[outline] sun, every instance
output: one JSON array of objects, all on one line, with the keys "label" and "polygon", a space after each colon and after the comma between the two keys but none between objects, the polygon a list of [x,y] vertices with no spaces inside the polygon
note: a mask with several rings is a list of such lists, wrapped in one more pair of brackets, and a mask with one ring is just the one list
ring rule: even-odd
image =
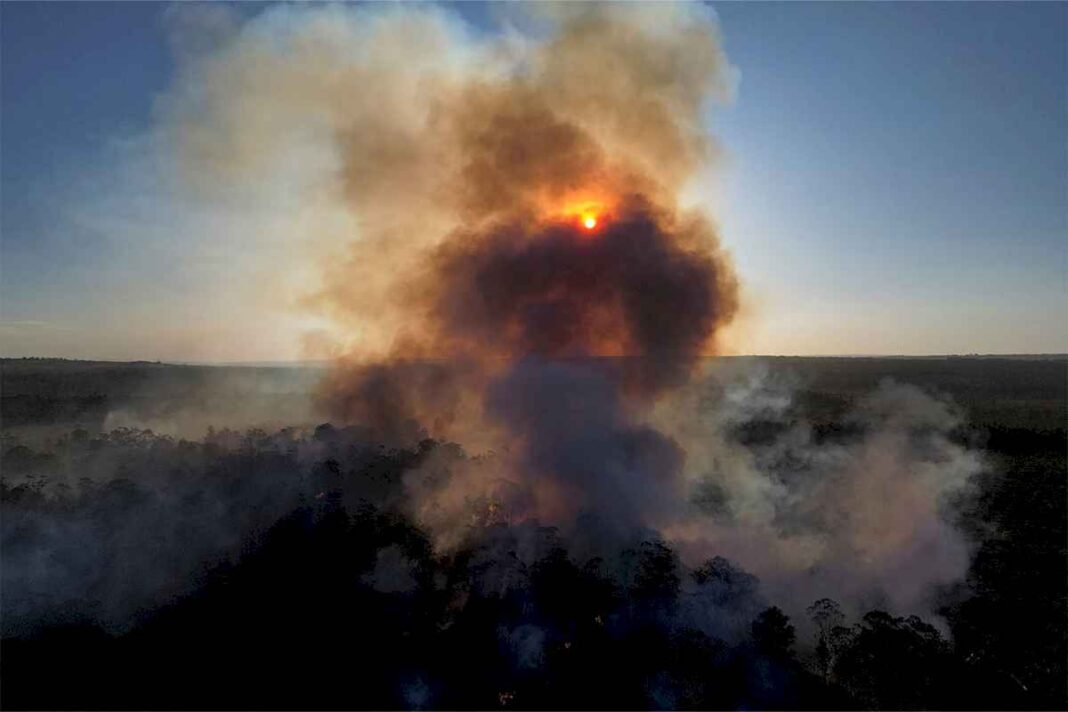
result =
[{"label": "sun", "polygon": [[565,199],[551,205],[546,209],[546,214],[554,220],[561,220],[575,227],[578,231],[594,235],[602,230],[608,223],[613,213],[611,204],[604,198],[593,199],[584,196],[577,198]]}]

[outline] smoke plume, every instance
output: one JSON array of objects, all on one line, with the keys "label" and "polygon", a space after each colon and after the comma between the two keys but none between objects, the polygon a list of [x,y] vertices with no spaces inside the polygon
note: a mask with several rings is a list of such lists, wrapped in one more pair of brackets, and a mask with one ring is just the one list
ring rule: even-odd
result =
[{"label": "smoke plume", "polygon": [[[821,595],[906,611],[930,611],[930,587],[962,577],[969,559],[964,539],[942,516],[941,506],[980,467],[976,456],[950,439],[959,417],[951,406],[916,389],[888,384],[858,406],[842,438],[823,438],[794,405],[793,387],[756,368],[734,373],[710,371],[705,358],[718,353],[723,330],[740,312],[740,285],[710,216],[681,203],[684,187],[715,163],[717,148],[705,125],[709,103],[729,97],[732,79],[712,12],[700,6],[579,4],[506,18],[504,31],[485,37],[444,10],[432,7],[274,8],[243,24],[217,21],[211,41],[186,60],[178,86],[161,103],[161,134],[175,150],[185,190],[205,204],[225,199],[238,213],[287,214],[285,225],[315,275],[299,305],[329,327],[308,337],[316,355],[330,353],[337,361],[315,391],[316,406],[336,426],[358,426],[363,440],[412,449],[424,438],[455,442],[460,448],[423,449],[403,474],[403,508],[447,554],[489,523],[557,527],[579,551],[598,557],[606,545],[657,533],[676,545],[690,567],[723,555],[751,570],[793,614]],[[368,579],[400,591],[411,583],[392,556]]]},{"label": "smoke plume", "polygon": [[[717,150],[704,120],[710,103],[729,97],[732,78],[712,12],[698,6],[583,5],[510,16],[504,32],[486,38],[438,8],[275,13],[247,26],[189,76],[197,112],[177,112],[173,129],[194,184],[254,187],[262,174],[296,156],[318,156],[310,193],[347,217],[347,233],[336,218],[316,244],[322,278],[303,304],[330,321],[336,365],[318,388],[317,404],[333,422],[367,427],[383,442],[407,447],[425,436],[459,443],[471,456],[441,464],[431,458],[406,475],[408,507],[444,551],[465,538],[471,521],[539,522],[573,529],[588,514],[615,535],[653,529],[679,542],[694,562],[725,552],[752,568],[787,597],[850,590],[856,599],[922,609],[929,584],[953,580],[968,564],[963,539],[941,518],[940,505],[979,465],[947,437],[957,421],[946,405],[917,391],[888,385],[860,407],[852,440],[824,442],[804,422],[790,421],[791,389],[765,384],[759,371],[726,382],[707,375],[701,359],[717,353],[719,336],[739,311],[739,283],[709,216],[679,204],[688,181],[713,164]],[[774,440],[754,445],[734,437],[755,421],[779,423]]]}]

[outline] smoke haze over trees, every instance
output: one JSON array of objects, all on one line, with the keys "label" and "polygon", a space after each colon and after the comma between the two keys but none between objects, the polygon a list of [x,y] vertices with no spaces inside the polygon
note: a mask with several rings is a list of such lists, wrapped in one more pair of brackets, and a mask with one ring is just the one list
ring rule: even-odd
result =
[{"label": "smoke haze over trees", "polygon": [[[324,425],[276,430],[214,430],[203,438],[184,440],[134,429],[102,430],[90,418],[57,416],[50,425],[6,425],[3,455],[3,702],[10,707],[570,707],[986,707],[1055,707],[1063,704],[1064,494],[1062,432],[1019,420],[1064,396],[1057,362],[975,362],[862,361],[829,366],[802,359],[786,366],[725,363],[707,385],[749,384],[754,371],[770,382],[793,374],[793,418],[810,426],[820,449],[864,440],[847,404],[876,387],[879,372],[946,384],[970,410],[989,402],[998,381],[1022,394],[1029,381],[1035,394],[1018,410],[1005,406],[999,419],[960,428],[949,437],[967,450],[984,444],[986,467],[944,504],[944,521],[957,524],[971,554],[959,579],[931,587],[927,606],[893,610],[893,598],[866,603],[849,585],[811,599],[775,586],[775,576],[756,576],[742,553],[727,550],[687,563],[679,546],[654,530],[619,531],[592,509],[570,528],[511,522],[495,502],[468,502],[466,523],[447,550],[440,549],[411,499],[410,478],[443,477],[472,460],[459,446],[427,440],[410,448],[385,448],[360,429]],[[757,455],[790,431],[780,421],[736,420],[730,436],[740,449]],[[54,381],[47,364],[34,368],[9,361],[4,364],[5,408],[20,390]],[[704,488],[700,506],[725,518],[730,493]],[[129,413],[125,395],[100,388],[100,398]],[[181,376],[182,368],[152,367],[162,383]],[[100,385],[132,367],[96,369]],[[247,384],[291,377],[267,369]]]},{"label": "smoke haze over trees", "polygon": [[[734,85],[714,13],[701,5],[534,5],[509,12],[506,32],[473,34],[451,11],[433,6],[274,6],[243,21],[216,18],[183,49],[175,83],[160,99],[150,142],[184,206],[200,217],[231,211],[242,235],[282,236],[293,245],[298,310],[322,329],[307,334],[309,355],[327,358],[323,369],[235,369],[6,361],[3,374],[2,597],[4,704],[17,707],[522,708],[805,708],[1050,707],[1064,705],[1064,425],[1064,359],[995,362],[985,374],[973,362],[792,362],[720,358],[729,329],[744,327],[748,294],[706,204],[684,198],[721,155],[705,117]],[[222,256],[270,253],[254,244]]]}]

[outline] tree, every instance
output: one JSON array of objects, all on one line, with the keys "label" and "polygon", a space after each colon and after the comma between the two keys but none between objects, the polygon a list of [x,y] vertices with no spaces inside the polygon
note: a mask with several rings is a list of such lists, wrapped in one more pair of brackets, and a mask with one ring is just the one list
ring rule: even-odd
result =
[{"label": "tree", "polygon": [[698,585],[711,587],[714,591],[716,603],[722,606],[732,605],[751,598],[755,595],[759,585],[759,579],[733,564],[728,560],[720,556],[716,556],[694,571],[692,575]]},{"label": "tree", "polygon": [[849,644],[837,657],[834,668],[836,677],[852,695],[867,706],[878,708],[910,709],[920,707],[942,707],[948,700],[939,697],[952,677],[948,666],[950,649],[936,629],[915,616],[896,618],[882,610],[866,613]]},{"label": "tree", "polygon": [[672,549],[658,541],[646,541],[641,543],[636,574],[632,589],[633,595],[642,600],[657,600],[667,603],[675,602],[681,587],[680,565],[676,554]]},{"label": "tree", "polygon": [[771,607],[764,610],[752,623],[752,636],[757,649],[770,657],[785,659],[790,656],[795,639],[795,628],[789,623],[789,618],[779,607]]},{"label": "tree", "polygon": [[828,598],[822,598],[813,603],[806,611],[817,628],[816,658],[819,671],[825,682],[830,682],[834,661],[845,640],[848,630],[843,626],[844,616],[838,603]]}]

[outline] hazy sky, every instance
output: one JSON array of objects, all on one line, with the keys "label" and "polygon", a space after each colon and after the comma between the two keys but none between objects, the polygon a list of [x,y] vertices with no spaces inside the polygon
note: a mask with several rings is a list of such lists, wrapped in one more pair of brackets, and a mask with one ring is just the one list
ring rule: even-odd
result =
[{"label": "hazy sky", "polygon": [[[733,104],[709,110],[708,124],[727,152],[713,183],[702,188],[742,277],[750,311],[735,336],[736,348],[745,353],[823,354],[1068,352],[1068,140],[1068,5],[1060,3],[820,3],[717,3],[727,53],[739,79]],[[179,200],[165,199],[168,183],[151,166],[151,136],[180,68],[177,58],[211,37],[210,22],[188,22],[183,8],[147,3],[49,3],[2,3],[2,49],[0,354],[181,360],[270,360],[300,357],[299,334],[315,323],[269,300],[246,298],[263,255],[285,260],[283,248],[240,241],[205,246],[195,235],[226,232],[228,216],[190,217]],[[479,32],[491,31],[486,7],[458,7]],[[254,16],[264,7],[245,3],[234,14]]]}]

